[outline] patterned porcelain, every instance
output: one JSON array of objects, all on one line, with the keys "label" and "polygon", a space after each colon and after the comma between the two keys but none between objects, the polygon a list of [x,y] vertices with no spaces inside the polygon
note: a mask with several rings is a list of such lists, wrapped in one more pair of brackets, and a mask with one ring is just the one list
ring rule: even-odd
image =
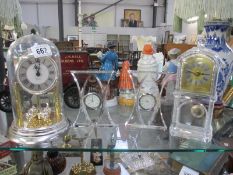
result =
[{"label": "patterned porcelain", "polygon": [[207,35],[205,46],[205,47],[214,51],[222,58],[222,68],[219,74],[218,81],[217,90],[218,98],[218,102],[216,103],[221,103],[223,94],[226,89],[231,75],[232,75],[233,71],[233,53],[231,48],[227,45],[226,41],[227,31],[229,27],[229,23],[225,21],[212,21],[206,23],[205,28]]}]

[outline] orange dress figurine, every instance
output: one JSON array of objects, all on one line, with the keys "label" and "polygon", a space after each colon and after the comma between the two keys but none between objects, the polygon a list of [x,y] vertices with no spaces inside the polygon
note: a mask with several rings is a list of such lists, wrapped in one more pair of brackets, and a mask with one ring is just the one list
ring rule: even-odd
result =
[{"label": "orange dress figurine", "polygon": [[130,63],[128,61],[124,61],[122,65],[122,68],[120,74],[119,82],[118,87],[120,92],[119,99],[119,103],[120,105],[129,106],[133,106],[135,100],[134,100],[133,85],[133,81],[130,75],[129,71],[130,67]]}]

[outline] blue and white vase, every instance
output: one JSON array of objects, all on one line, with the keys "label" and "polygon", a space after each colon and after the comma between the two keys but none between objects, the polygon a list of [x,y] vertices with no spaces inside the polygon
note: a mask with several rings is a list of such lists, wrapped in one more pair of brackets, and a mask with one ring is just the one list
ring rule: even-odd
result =
[{"label": "blue and white vase", "polygon": [[232,49],[228,46],[226,42],[227,32],[229,28],[229,23],[226,21],[210,21],[212,22],[207,22],[205,25],[206,35],[207,33],[205,47],[214,51],[218,54],[221,59],[220,61],[221,61],[222,68],[219,74],[218,80],[217,91],[218,97],[217,104],[221,104],[222,102],[222,98],[223,94],[226,89],[233,71],[233,53]]}]

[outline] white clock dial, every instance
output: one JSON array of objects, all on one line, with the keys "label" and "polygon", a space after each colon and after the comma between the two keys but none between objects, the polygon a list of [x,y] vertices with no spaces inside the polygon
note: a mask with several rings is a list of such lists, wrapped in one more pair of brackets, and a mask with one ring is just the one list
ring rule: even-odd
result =
[{"label": "white clock dial", "polygon": [[151,110],[155,107],[156,103],[156,100],[154,96],[150,94],[145,94],[141,96],[139,100],[139,104],[142,109],[147,110]]},{"label": "white clock dial", "polygon": [[84,104],[89,108],[95,110],[99,108],[100,108],[100,107],[102,103],[102,101],[100,97],[95,93],[90,93],[86,95],[84,99]]},{"label": "white clock dial", "polygon": [[48,57],[42,57],[40,58],[30,58],[22,60],[19,64],[17,68],[16,73],[17,79],[22,88],[26,91],[32,94],[41,94],[45,93],[53,88],[55,84],[58,77],[58,71],[56,63],[50,58]]}]

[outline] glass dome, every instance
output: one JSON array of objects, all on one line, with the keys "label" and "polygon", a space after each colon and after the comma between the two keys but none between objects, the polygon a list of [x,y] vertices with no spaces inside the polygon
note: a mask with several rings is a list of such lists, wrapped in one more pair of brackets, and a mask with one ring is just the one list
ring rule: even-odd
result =
[{"label": "glass dome", "polygon": [[9,136],[13,141],[24,144],[33,144],[43,142],[48,139],[54,137],[61,132],[65,131],[67,129],[68,123],[66,119],[63,115],[62,102],[62,89],[61,68],[59,51],[53,43],[46,39],[36,35],[27,35],[16,40],[10,47],[7,54],[7,64],[9,76],[9,82],[11,94],[13,115],[14,115],[14,120],[9,131]]}]

